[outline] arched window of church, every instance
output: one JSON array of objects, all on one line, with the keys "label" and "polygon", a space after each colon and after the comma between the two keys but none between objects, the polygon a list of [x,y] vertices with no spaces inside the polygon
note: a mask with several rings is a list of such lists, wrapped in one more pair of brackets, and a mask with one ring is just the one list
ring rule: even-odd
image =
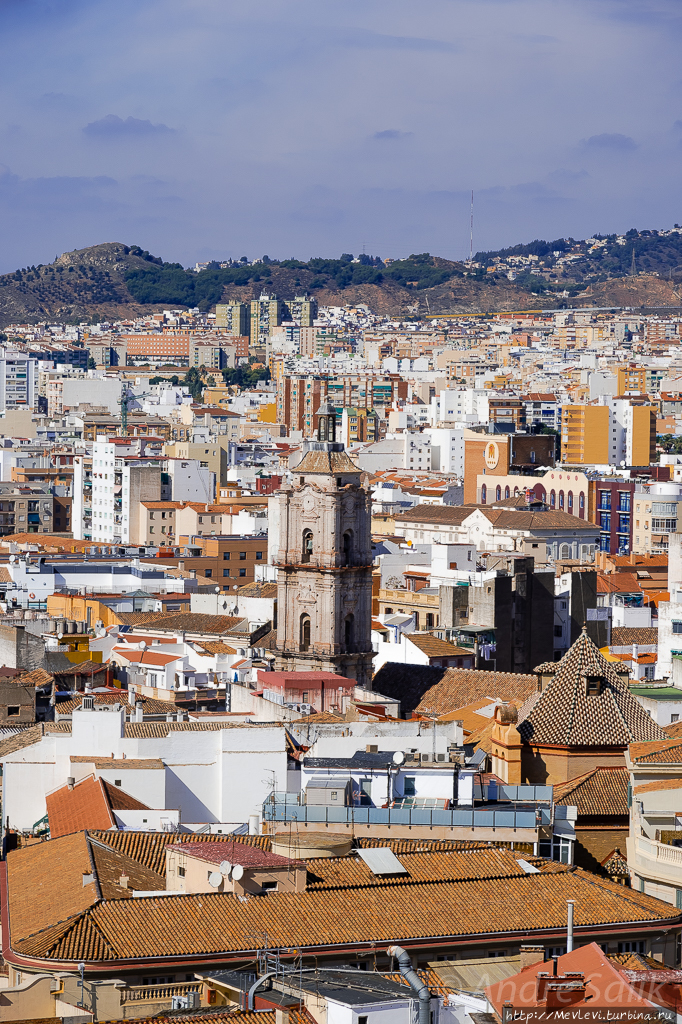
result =
[{"label": "arched window of church", "polygon": [[563,544],[561,547],[561,559],[568,559],[570,556],[570,550],[569,545]]},{"label": "arched window of church", "polygon": [[322,443],[327,440],[327,420],[325,416],[321,416],[319,419],[318,430],[319,439]]},{"label": "arched window of church", "polygon": [[510,488],[511,487],[507,486],[505,488],[505,499],[508,499],[510,496]]},{"label": "arched window of church", "polygon": [[550,492],[550,506],[553,510],[556,506],[556,494],[553,488]]},{"label": "arched window of church", "polygon": [[346,565],[350,565],[352,560],[353,538],[353,530],[348,530],[344,532],[343,539],[343,548],[344,562]]},{"label": "arched window of church", "polygon": [[313,552],[313,533],[309,528],[303,531],[302,550],[302,562],[305,563],[310,562]]},{"label": "arched window of church", "polygon": [[501,500],[501,487],[498,485],[496,488],[496,499],[497,501]]},{"label": "arched window of church", "polygon": [[345,645],[348,651],[351,648],[354,641],[354,616],[351,614],[345,618]]},{"label": "arched window of church", "polygon": [[569,490],[567,497],[567,509],[570,514],[573,514],[573,492]]},{"label": "arched window of church", "polygon": [[308,651],[310,646],[311,626],[311,621],[309,615],[303,614],[300,619],[300,641],[299,645],[302,652]]},{"label": "arched window of church", "polygon": [[486,504],[487,496],[487,488],[485,484],[482,484],[481,489],[481,502],[482,504]]},{"label": "arched window of church", "polygon": [[564,508],[564,491],[560,489],[559,494],[559,509],[563,510]]}]

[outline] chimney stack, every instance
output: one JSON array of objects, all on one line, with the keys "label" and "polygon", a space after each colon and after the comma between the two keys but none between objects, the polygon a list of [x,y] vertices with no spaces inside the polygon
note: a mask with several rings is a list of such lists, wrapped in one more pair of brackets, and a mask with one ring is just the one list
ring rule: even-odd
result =
[{"label": "chimney stack", "polygon": [[545,950],[543,946],[535,945],[521,945],[520,950],[520,969],[523,970],[539,962],[544,962],[545,954]]},{"label": "chimney stack", "polygon": [[141,700],[137,700],[135,704],[135,722],[143,722],[143,703]]},{"label": "chimney stack", "polygon": [[122,888],[127,889],[128,887],[129,876],[122,873],[119,880],[119,884]]},{"label": "chimney stack", "polygon": [[67,780],[67,786],[69,790],[73,790],[75,785],[75,778],[73,777],[68,777]]}]

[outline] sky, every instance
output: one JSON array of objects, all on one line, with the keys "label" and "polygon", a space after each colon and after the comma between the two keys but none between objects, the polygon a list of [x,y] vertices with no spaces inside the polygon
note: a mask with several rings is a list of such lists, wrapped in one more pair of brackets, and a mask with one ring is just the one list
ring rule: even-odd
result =
[{"label": "sky", "polygon": [[399,258],[426,251],[452,259],[467,258],[470,245],[470,195],[474,189],[474,251],[530,241],[682,224],[681,168],[682,156],[682,4],[675,0],[336,0],[115,0],[0,0],[0,272],[51,261],[58,253],[106,241],[132,243],[187,266],[201,259],[336,256],[344,252]]}]

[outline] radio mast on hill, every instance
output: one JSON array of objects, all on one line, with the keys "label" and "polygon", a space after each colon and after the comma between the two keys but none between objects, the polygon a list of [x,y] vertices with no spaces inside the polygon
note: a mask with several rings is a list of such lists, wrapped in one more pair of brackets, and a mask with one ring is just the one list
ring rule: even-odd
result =
[{"label": "radio mast on hill", "polygon": [[470,262],[474,261],[473,260],[473,236],[474,214],[474,192],[472,188],[471,195],[470,218]]}]

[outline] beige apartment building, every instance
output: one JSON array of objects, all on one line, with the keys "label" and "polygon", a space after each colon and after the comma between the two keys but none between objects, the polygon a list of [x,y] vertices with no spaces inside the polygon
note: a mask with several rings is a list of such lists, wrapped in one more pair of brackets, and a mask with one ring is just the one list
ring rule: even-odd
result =
[{"label": "beige apartment building", "polygon": [[637,554],[664,554],[668,552],[670,535],[679,532],[679,525],[682,521],[682,501],[677,501],[674,496],[651,494],[645,491],[636,491],[634,495],[633,552]]}]

